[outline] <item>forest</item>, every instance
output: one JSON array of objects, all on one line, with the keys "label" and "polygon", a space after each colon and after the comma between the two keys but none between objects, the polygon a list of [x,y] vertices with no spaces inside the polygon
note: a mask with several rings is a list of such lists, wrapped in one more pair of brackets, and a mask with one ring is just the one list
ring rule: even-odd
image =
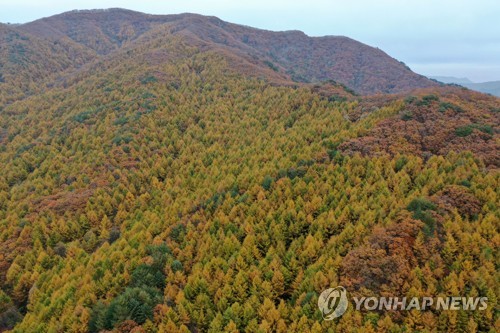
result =
[{"label": "forest", "polygon": [[[312,84],[280,85],[233,70],[227,57],[213,50],[200,50],[175,37],[162,47],[169,56],[181,50],[184,55],[165,62],[149,58],[160,39],[145,41],[128,54],[105,58],[82,71],[54,82],[50,89],[42,89],[35,83],[42,78],[6,76],[13,88],[0,90],[0,326],[0,331],[21,332],[250,332],[499,332],[500,324],[498,307],[500,230],[498,154],[499,99],[456,87],[431,88],[393,95],[360,96],[334,82]],[[318,296],[324,289],[341,285],[353,296],[449,297],[488,297],[488,308],[481,311],[357,311],[351,306],[341,318],[325,322],[317,306]]]}]

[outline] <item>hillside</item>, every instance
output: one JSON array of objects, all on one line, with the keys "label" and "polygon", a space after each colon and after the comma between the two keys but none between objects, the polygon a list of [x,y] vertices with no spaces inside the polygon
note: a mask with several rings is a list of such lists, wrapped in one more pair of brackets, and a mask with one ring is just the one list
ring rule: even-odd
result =
[{"label": "hillside", "polygon": [[23,31],[17,27],[13,27],[8,25],[0,24],[0,103],[3,104],[18,100],[27,94],[29,95],[40,91],[39,83],[45,80],[49,81],[65,70],[74,69],[94,59],[93,53],[78,44],[71,41],[66,38],[62,38],[56,42],[51,42]]},{"label": "hillside", "polygon": [[430,87],[436,84],[422,76],[415,74],[404,65],[381,51],[345,37],[309,37],[299,31],[279,32],[271,32],[225,22],[213,17],[206,17],[192,14],[172,15],[150,15],[119,9],[93,11],[76,11],[62,14],[21,25],[18,29],[49,40],[59,40],[67,38],[100,54],[104,55],[137,41],[140,36],[159,28],[170,32],[171,36],[180,36],[194,45],[213,49],[219,53],[237,57],[232,65],[247,74],[248,67],[244,65],[240,69],[240,63],[252,63],[252,70],[272,78],[279,77],[279,83],[285,79],[291,82],[322,82],[330,80],[343,84],[361,94],[392,93],[407,91],[415,88]]},{"label": "hillside", "polygon": [[[445,155],[450,152],[473,151],[475,155],[482,158],[486,165],[496,168],[500,168],[500,147],[497,140],[497,130],[500,124],[500,99],[462,89],[450,88],[441,89],[421,91],[415,96],[411,95],[406,97],[401,111],[379,123],[372,129],[368,135],[342,143],[341,149],[350,153],[357,152],[364,154],[375,155],[383,152],[395,155],[405,153],[409,153],[426,158],[435,155]],[[353,117],[361,117],[364,113],[355,113]],[[364,102],[370,105],[370,100]]]},{"label": "hillside", "polygon": [[38,36],[50,40],[60,40],[65,38],[69,38],[75,42],[93,50],[98,54],[103,55],[118,49],[125,44],[136,39],[143,34],[149,31],[158,25],[174,21],[181,18],[174,15],[164,16],[150,15],[122,9],[111,9],[107,10],[92,10],[74,11],[65,13],[42,19],[19,26],[18,29]]},{"label": "hillside", "polygon": [[[20,82],[16,96],[0,89],[0,286],[0,330],[16,333],[33,332],[217,332],[498,332],[498,233],[500,184],[498,156],[500,99],[453,86],[434,86],[410,91],[416,74],[409,73],[409,81],[397,81],[398,94],[357,95],[345,86],[318,78],[329,60],[349,63],[372,81],[359,80],[360,92],[374,92],[389,80],[376,64],[381,58],[397,73],[403,66],[383,53],[343,37],[310,38],[299,32],[267,32],[197,15],[152,16],[123,10],[69,12],[18,27],[0,26],[2,34],[2,73],[5,83]],[[368,295],[489,297],[488,309],[480,311],[355,311],[351,305],[342,317],[329,322],[323,319],[316,303],[323,289],[343,284],[352,296]],[[295,82],[287,71],[301,61],[296,67],[318,82]],[[307,43],[313,51],[308,59],[303,53]],[[356,75],[346,65],[345,76]],[[340,75],[340,68],[323,75]],[[332,51],[331,58],[320,56]]]}]

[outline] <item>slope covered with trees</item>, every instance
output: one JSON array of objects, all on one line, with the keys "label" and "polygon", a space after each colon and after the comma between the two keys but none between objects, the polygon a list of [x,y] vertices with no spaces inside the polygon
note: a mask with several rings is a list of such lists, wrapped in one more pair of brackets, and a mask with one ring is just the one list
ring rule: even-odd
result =
[{"label": "slope covered with trees", "polygon": [[292,82],[319,82],[332,80],[345,85],[361,94],[386,93],[395,93],[418,88],[437,86],[435,82],[413,72],[403,64],[379,50],[345,37],[329,36],[317,38],[308,36],[299,31],[277,32],[267,31],[229,23],[216,18],[192,14],[170,15],[151,15],[120,9],[74,11],[35,21],[18,27],[20,30],[51,41],[70,40],[101,55],[106,55],[136,41],[142,36],[159,27],[170,32],[174,36],[180,36],[194,46],[213,49],[221,53],[229,53],[238,59],[230,65],[246,74],[245,66],[241,67],[241,63],[252,63],[252,70],[267,76],[275,77]]},{"label": "slope covered with trees", "polygon": [[[404,98],[404,106],[399,113],[390,117],[379,123],[366,135],[343,143],[340,149],[349,153],[357,152],[374,155],[382,151],[393,155],[405,152],[427,158],[433,155],[445,155],[451,151],[472,151],[484,161],[486,165],[496,168],[500,167],[500,148],[498,144],[498,129],[500,122],[500,99],[466,90],[465,88],[442,88],[444,89],[420,91],[415,95],[410,95]],[[364,100],[364,106],[349,116],[355,120],[386,102],[387,98]]]},{"label": "slope covered with trees", "polygon": [[74,69],[94,59],[93,53],[80,45],[64,38],[56,42],[51,41],[32,35],[12,26],[0,24],[0,107],[4,105],[23,98],[27,95],[32,95],[38,93],[42,90],[41,83],[55,79],[61,73],[69,69]]},{"label": "slope covered with trees", "polygon": [[[440,88],[397,96],[357,97],[336,84],[277,84],[279,77],[247,75],[234,65],[242,55],[192,42],[198,35],[183,35],[159,25],[103,56],[96,55],[77,70],[68,68],[38,93],[3,103],[0,113],[0,293],[0,330],[19,332],[436,332],[494,332],[500,329],[498,316],[499,182],[498,165],[487,151],[498,146],[498,99],[453,88]],[[444,296],[489,297],[486,311],[355,311],[351,306],[342,318],[324,322],[317,307],[318,296],[324,289],[343,284],[352,295]],[[400,120],[407,124],[407,140],[399,146],[393,142]],[[413,138],[418,134],[440,144],[437,148]],[[430,125],[437,120],[443,134]]]}]

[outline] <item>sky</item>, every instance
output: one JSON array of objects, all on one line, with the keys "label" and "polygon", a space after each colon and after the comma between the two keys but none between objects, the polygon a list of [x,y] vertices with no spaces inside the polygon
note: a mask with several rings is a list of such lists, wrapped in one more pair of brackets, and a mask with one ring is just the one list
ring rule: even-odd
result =
[{"label": "sky", "polygon": [[144,0],[139,1],[125,0],[69,0],[0,0],[0,23],[23,23],[44,17],[75,9],[87,9],[120,7],[152,14],[172,14],[188,12],[216,16],[226,21],[275,31],[292,30],[301,30],[310,36],[339,35],[347,36],[372,46],[380,48],[393,57],[404,62],[415,71],[423,75],[466,77],[476,82],[500,80],[500,0],[301,0],[254,0],[250,1],[218,0],[170,0],[166,1]]}]

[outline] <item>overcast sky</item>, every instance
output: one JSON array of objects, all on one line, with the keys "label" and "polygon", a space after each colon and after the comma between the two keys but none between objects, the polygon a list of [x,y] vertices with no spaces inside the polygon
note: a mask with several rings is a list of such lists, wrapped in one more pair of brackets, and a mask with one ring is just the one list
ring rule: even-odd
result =
[{"label": "overcast sky", "polygon": [[414,71],[427,75],[466,77],[477,82],[493,80],[500,80],[500,0],[301,0],[255,0],[246,2],[231,0],[169,0],[164,1],[142,0],[138,1],[126,0],[118,1],[88,0],[0,0],[0,22],[22,23],[74,9],[86,9],[120,7],[155,14],[172,14],[186,12],[217,16],[223,20],[270,30],[301,30],[311,36],[334,35],[343,35],[382,49],[392,56],[408,64]]}]

